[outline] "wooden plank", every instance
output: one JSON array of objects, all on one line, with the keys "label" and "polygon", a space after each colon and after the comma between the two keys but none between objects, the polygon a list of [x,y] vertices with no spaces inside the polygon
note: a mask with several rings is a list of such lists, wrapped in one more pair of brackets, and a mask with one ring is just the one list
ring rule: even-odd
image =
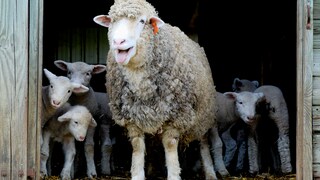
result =
[{"label": "wooden plank", "polygon": [[65,29],[58,32],[58,46],[57,59],[68,61],[72,60],[71,59],[71,44],[70,29],[65,28]]},{"label": "wooden plank", "polygon": [[11,127],[12,113],[14,86],[13,81],[14,83],[14,37],[13,20],[15,8],[14,1],[8,0],[2,0],[0,3],[0,53],[0,87],[0,117],[1,121],[0,132],[0,170],[1,174],[5,174],[7,175],[0,178],[11,180],[11,146],[12,142],[10,137],[11,131],[10,133]]},{"label": "wooden plank", "polygon": [[[28,75],[29,73],[28,100],[28,136],[27,160],[27,164],[28,172],[32,172],[28,176],[33,179],[39,179],[40,170],[40,147],[41,109],[42,100],[41,96],[42,82],[42,53],[43,31],[42,33],[43,25],[43,0],[38,0],[34,1],[30,1],[30,28],[33,31],[29,31],[29,68]],[[29,108],[31,107],[38,107],[36,108]]]},{"label": "wooden plank", "polygon": [[14,42],[15,46],[13,59],[15,63],[14,68],[14,80],[10,83],[14,83],[13,105],[12,109],[11,132],[12,146],[12,165],[11,163],[12,171],[12,179],[17,179],[26,178],[27,168],[27,138],[28,110],[27,112],[28,104],[28,50],[29,12],[29,2],[22,0],[17,0],[15,5],[15,12],[13,21],[14,29]]},{"label": "wooden plank", "polygon": [[84,50],[84,46],[85,46],[83,41],[84,32],[83,32],[84,30],[80,28],[73,28],[71,31],[72,40],[71,43],[71,62],[82,61],[84,61],[84,54],[85,54]]},{"label": "wooden plank", "polygon": [[98,35],[99,49],[98,47],[99,54],[98,63],[101,64],[106,64],[107,54],[109,50],[109,43],[107,34],[108,32],[108,28],[99,28]]},{"label": "wooden plank", "polygon": [[98,43],[97,34],[97,28],[88,28],[86,29],[85,44],[85,62],[89,64],[97,64],[98,62],[98,48],[97,41]]},{"label": "wooden plank", "polygon": [[[313,106],[313,112],[312,116],[313,120],[313,132],[317,132],[320,133],[320,106]],[[318,142],[319,144],[320,142],[320,141]]]},{"label": "wooden plank", "polygon": [[320,0],[314,0],[313,7],[313,19],[316,20],[320,20]]},{"label": "wooden plank", "polygon": [[316,133],[314,133],[313,138],[313,165],[314,169],[313,171],[314,179],[320,178],[320,154],[318,153],[320,150],[320,133],[318,132]]},{"label": "wooden plank", "polygon": [[301,1],[297,1],[297,126],[296,161],[296,178],[299,180],[309,179],[313,179],[312,154],[312,113],[311,109],[312,105],[312,86],[313,58],[313,32],[312,27],[309,29],[307,29],[307,5],[310,5],[312,10],[313,0],[303,0]]}]

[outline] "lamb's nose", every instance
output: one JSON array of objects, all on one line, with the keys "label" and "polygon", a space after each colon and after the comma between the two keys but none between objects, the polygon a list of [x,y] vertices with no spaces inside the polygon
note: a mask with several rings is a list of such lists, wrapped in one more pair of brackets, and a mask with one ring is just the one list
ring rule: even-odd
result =
[{"label": "lamb's nose", "polygon": [[53,104],[57,106],[60,105],[60,101],[53,100]]}]

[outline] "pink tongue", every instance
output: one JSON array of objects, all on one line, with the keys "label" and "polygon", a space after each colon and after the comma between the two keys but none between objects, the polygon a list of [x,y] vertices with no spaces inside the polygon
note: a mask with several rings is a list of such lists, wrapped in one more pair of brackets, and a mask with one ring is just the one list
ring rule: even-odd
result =
[{"label": "pink tongue", "polygon": [[122,63],[126,60],[127,54],[126,52],[121,52],[119,53],[118,53],[116,57],[116,61],[119,63]]}]

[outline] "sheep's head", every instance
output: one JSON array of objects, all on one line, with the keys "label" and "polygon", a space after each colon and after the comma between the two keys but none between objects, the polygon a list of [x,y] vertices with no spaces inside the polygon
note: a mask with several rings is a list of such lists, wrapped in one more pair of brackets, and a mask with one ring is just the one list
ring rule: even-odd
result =
[{"label": "sheep's head", "polygon": [[78,83],[71,82],[67,77],[61,76],[57,76],[46,69],[44,69],[44,72],[50,83],[49,88],[49,97],[51,106],[55,108],[58,108],[65,104],[68,100],[72,93],[73,92],[87,92],[89,89],[85,86],[82,85]]},{"label": "sheep's head", "polygon": [[149,53],[153,46],[149,41],[152,41],[152,36],[155,36],[159,29],[164,23],[157,15],[156,11],[152,5],[143,0],[132,0],[128,1],[118,1],[110,8],[109,15],[99,15],[94,18],[94,21],[98,24],[109,28],[108,36],[109,40],[110,48],[117,63],[124,65],[131,64],[136,66],[140,66],[144,64],[146,59],[144,56]]},{"label": "sheep's head", "polygon": [[256,111],[257,104],[258,104],[266,99],[263,93],[256,93],[244,91],[239,93],[233,92],[228,92],[224,93],[224,95],[233,100],[234,100],[236,109],[236,111],[240,117],[245,123],[250,125],[255,123],[256,115],[257,114]]},{"label": "sheep's head", "polygon": [[96,127],[97,126],[96,121],[95,121],[87,108],[83,106],[75,106],[64,114],[59,117],[58,116],[58,121],[61,122],[68,122],[70,134],[71,133],[77,141],[84,141],[86,136],[87,131],[89,127],[89,126],[94,127]]},{"label": "sheep's head", "polygon": [[232,86],[233,91],[238,92],[244,91],[248,91],[252,92],[259,86],[259,82],[257,81],[250,81],[246,79],[242,79],[240,80],[239,78],[235,78],[233,83]]},{"label": "sheep's head", "polygon": [[[84,86],[89,87],[90,85],[90,81],[92,77],[92,75],[101,73],[105,71],[106,70],[106,66],[104,65],[90,65],[86,63],[82,62],[74,62],[72,63],[66,62],[62,60],[58,60],[54,61],[54,64],[60,69],[67,72],[67,75],[68,77],[71,81],[72,82],[84,85]],[[79,93],[83,93],[83,91],[76,91],[75,89],[74,93],[79,94]]]}]

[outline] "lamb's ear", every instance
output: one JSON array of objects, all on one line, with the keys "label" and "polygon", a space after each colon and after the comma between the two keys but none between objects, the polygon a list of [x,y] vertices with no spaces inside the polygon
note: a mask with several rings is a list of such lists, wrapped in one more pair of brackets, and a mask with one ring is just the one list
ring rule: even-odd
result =
[{"label": "lamb's ear", "polygon": [[111,22],[111,18],[109,16],[105,15],[97,15],[99,16],[95,16],[93,19],[94,22],[100,25],[105,27],[109,27]]},{"label": "lamb's ear", "polygon": [[44,69],[44,72],[47,78],[50,80],[57,77],[57,76],[49,71],[50,70]]},{"label": "lamb's ear", "polygon": [[71,119],[69,114],[71,113],[67,112],[66,113],[58,117],[58,121],[60,122],[64,122],[72,120]]},{"label": "lamb's ear", "polygon": [[153,33],[156,34],[157,34],[157,33],[160,27],[161,28],[165,23],[158,17],[153,16],[149,19],[149,23],[152,25],[153,29]]},{"label": "lamb's ear", "polygon": [[94,118],[91,118],[91,120],[89,126],[94,127],[98,126],[97,125],[96,120],[95,122]]},{"label": "lamb's ear", "polygon": [[254,87],[259,87],[259,82],[257,81],[252,81],[252,83],[256,86]]},{"label": "lamb's ear", "polygon": [[259,102],[261,102],[266,100],[265,97],[264,93],[260,92],[259,93],[255,93],[259,100]]},{"label": "lamb's ear", "polygon": [[228,99],[235,100],[237,96],[237,93],[233,92],[225,92],[223,95],[227,97]]},{"label": "lamb's ear", "polygon": [[89,88],[81,84],[75,83],[73,82],[71,83],[73,87],[73,92],[76,93],[83,93],[89,91]]},{"label": "lamb's ear", "polygon": [[93,74],[98,74],[103,72],[106,71],[106,66],[102,65],[93,65],[92,75]]},{"label": "lamb's ear", "polygon": [[54,60],[54,64],[57,65],[55,66],[64,71],[68,71],[68,67],[67,69],[68,65],[68,63],[62,60],[56,60],[55,62]]}]

